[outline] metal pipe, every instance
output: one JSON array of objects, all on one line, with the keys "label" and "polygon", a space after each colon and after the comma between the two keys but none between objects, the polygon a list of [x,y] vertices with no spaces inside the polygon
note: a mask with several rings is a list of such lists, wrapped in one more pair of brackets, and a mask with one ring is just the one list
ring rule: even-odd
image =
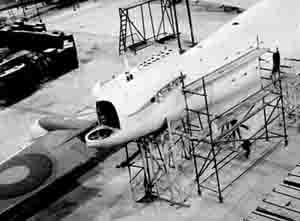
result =
[{"label": "metal pipe", "polygon": [[176,31],[177,42],[178,42],[179,53],[181,54],[185,51],[182,48],[180,40],[179,28],[176,9],[176,4],[175,0],[171,0],[174,14],[174,18]]},{"label": "metal pipe", "polygon": [[205,95],[204,97],[205,99],[205,105],[207,114],[207,118],[209,129],[210,136],[211,148],[212,151],[214,164],[216,175],[218,190],[219,198],[219,202],[222,203],[223,201],[222,193],[220,183],[218,170],[217,165],[216,155],[215,150],[215,146],[213,138],[213,132],[209,113],[208,104],[206,88],[205,83],[204,77],[202,78],[203,86],[203,91]]},{"label": "metal pipe", "polygon": [[150,18],[152,29],[154,39],[156,39],[155,30],[154,25],[153,18],[151,10],[150,2],[148,2],[148,7]]},{"label": "metal pipe", "polygon": [[193,27],[192,22],[191,13],[189,4],[189,0],[186,0],[186,5],[188,17],[190,29],[191,37],[192,45],[193,47],[196,43],[194,39]]},{"label": "metal pipe", "polygon": [[165,23],[164,16],[164,12],[165,14],[164,10],[164,6],[163,5],[165,4],[165,0],[161,0],[161,6],[162,20],[163,29],[164,35],[166,32]]},{"label": "metal pipe", "polygon": [[144,39],[146,39],[145,23],[144,18],[143,5],[140,6],[141,11],[142,23],[143,31]]},{"label": "metal pipe", "polygon": [[266,137],[266,141],[268,141],[269,140],[268,135],[268,126],[267,122],[266,109],[265,102],[265,98],[263,97],[262,101],[263,103],[263,107],[264,105],[263,109],[264,121],[265,129]]},{"label": "metal pipe", "polygon": [[281,106],[282,118],[283,122],[284,138],[285,146],[289,145],[288,144],[288,138],[286,125],[285,114],[283,99],[282,88],[281,73],[280,75],[281,71],[279,69],[278,74],[279,82],[280,96]]}]

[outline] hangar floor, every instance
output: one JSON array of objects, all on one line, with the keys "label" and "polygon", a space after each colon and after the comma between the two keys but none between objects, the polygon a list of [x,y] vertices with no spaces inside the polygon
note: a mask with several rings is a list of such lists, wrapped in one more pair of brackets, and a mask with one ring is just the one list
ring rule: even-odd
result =
[{"label": "hangar floor", "polygon": [[[298,149],[299,138],[295,129],[289,128],[290,142],[288,148],[279,147],[260,164],[253,169],[238,182],[228,191],[223,204],[217,203],[216,197],[206,193],[202,198],[194,197],[190,199],[191,208],[176,209],[168,204],[159,202],[148,205],[136,204],[131,199],[126,169],[115,169],[116,164],[123,158],[123,153],[119,152],[113,155],[78,180],[80,186],[31,219],[44,221],[51,220],[93,221],[100,220],[150,220],[154,219],[161,220],[207,220],[215,221],[228,220],[237,221],[246,216],[250,210],[254,209],[262,194],[270,190],[273,184],[277,183],[299,162],[300,156]],[[123,59],[118,55],[119,16],[117,8],[125,4],[120,0],[102,0],[82,3],[80,8],[74,12],[72,8],[61,11],[53,12],[43,17],[49,29],[56,29],[74,33],[78,47],[80,62],[80,68],[65,75],[56,80],[46,84],[31,96],[16,104],[0,111],[0,137],[1,143],[0,160],[3,160],[20,150],[33,138],[29,129],[36,120],[43,116],[52,115],[74,115],[94,106],[93,99],[90,95],[91,88],[97,80],[109,81],[114,73],[121,73],[124,69]],[[192,13],[196,40],[200,41],[236,15],[215,10],[211,7],[209,11],[197,6],[192,6]],[[143,60],[164,45],[158,45],[154,44],[135,55],[128,55],[129,62],[132,66]],[[188,40],[188,24],[183,5],[178,5],[178,12],[183,33],[182,38]],[[168,42],[168,47],[177,48],[176,41]]]}]

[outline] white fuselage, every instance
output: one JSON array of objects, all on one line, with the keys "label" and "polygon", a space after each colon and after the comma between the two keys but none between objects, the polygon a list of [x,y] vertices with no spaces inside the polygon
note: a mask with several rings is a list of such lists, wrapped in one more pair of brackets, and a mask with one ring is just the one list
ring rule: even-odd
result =
[{"label": "white fuselage", "polygon": [[[229,63],[248,51],[256,47],[257,43],[257,37],[259,37],[261,47],[274,49],[278,46],[282,57],[300,57],[300,31],[299,27],[300,17],[298,10],[300,6],[300,0],[291,0],[287,2],[283,0],[266,0],[257,4],[224,26],[205,40],[181,55],[171,54],[146,67],[132,69],[133,80],[126,82],[126,77],[123,73],[101,87],[98,82],[94,89],[94,93],[98,101],[104,100],[109,101],[114,105],[120,118],[121,128],[107,138],[88,143],[92,147],[109,147],[125,143],[155,131],[161,127],[165,119],[174,120],[183,116],[185,105],[183,94],[179,85],[163,95],[159,102],[150,102],[152,97],[167,84],[183,73],[186,77],[184,81],[187,84]],[[260,77],[257,70],[257,59],[224,73],[217,79],[207,84],[208,101],[216,113],[220,113],[240,99],[245,97],[255,90],[260,87]],[[204,99],[197,96],[191,96],[188,100],[189,107],[198,110],[204,107]]]}]

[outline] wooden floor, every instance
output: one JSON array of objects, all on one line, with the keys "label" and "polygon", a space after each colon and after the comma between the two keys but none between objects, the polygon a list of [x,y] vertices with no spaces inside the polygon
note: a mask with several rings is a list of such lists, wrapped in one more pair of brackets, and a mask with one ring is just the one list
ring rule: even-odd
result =
[{"label": "wooden floor", "polygon": [[281,183],[273,187],[272,191],[265,196],[259,203],[255,210],[251,212],[251,214],[244,220],[251,221],[296,221],[300,220],[300,162],[288,175]]}]

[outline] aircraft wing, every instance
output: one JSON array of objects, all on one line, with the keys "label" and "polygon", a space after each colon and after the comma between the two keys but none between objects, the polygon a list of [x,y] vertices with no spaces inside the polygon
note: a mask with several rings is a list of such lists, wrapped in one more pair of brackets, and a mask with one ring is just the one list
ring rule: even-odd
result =
[{"label": "aircraft wing", "polygon": [[[215,3],[223,5],[236,7],[244,9],[246,9],[250,7],[256,3],[260,1],[261,0],[205,0],[205,2],[208,2]],[[199,0],[198,1],[199,3]]]},{"label": "aircraft wing", "polygon": [[[36,209],[23,205],[35,205],[31,203],[45,196],[44,193],[52,191],[54,196],[46,200],[40,200],[43,206],[63,193],[67,193],[72,188],[77,187],[72,182],[78,177],[84,174],[87,170],[92,168],[112,154],[120,149],[114,148],[99,150],[87,149],[81,137],[88,129],[89,131],[91,124],[78,130],[59,130],[51,132],[44,136],[39,138],[33,143],[25,147],[14,155],[9,157],[0,163],[0,210],[1,218],[12,217],[21,220],[25,219]],[[70,185],[61,185],[64,181],[72,179]],[[15,213],[20,209],[30,211],[27,213]],[[97,156],[97,161],[94,160]]]}]

